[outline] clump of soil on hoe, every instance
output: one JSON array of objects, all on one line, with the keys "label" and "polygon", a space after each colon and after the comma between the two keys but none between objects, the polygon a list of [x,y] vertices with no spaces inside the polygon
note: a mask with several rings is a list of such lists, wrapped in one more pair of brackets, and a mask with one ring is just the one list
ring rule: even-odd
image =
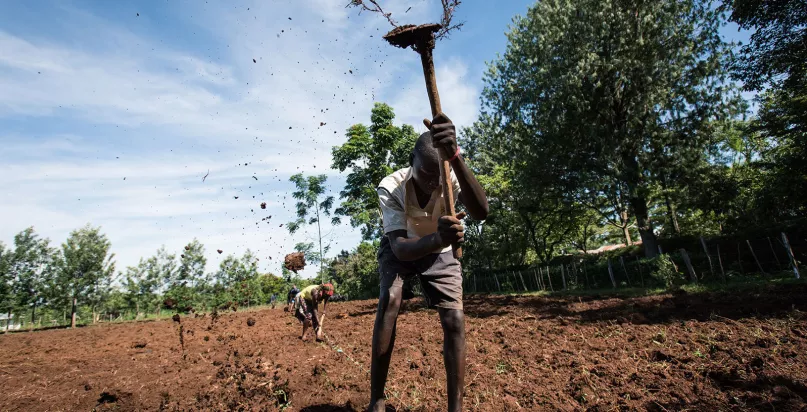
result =
[{"label": "clump of soil on hoe", "polygon": [[285,268],[296,273],[301,270],[303,270],[306,264],[304,254],[301,252],[295,252],[285,256],[284,265]]}]

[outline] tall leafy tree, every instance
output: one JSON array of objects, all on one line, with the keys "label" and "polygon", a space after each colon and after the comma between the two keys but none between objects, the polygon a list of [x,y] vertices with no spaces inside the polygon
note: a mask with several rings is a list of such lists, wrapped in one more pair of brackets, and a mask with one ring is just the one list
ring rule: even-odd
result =
[{"label": "tall leafy tree", "polygon": [[330,276],[336,283],[341,294],[351,299],[366,299],[378,296],[378,262],[376,256],[380,241],[376,240],[372,242],[362,242],[351,252],[343,251],[329,263],[328,269]]},{"label": "tall leafy tree", "polygon": [[740,48],[733,65],[733,73],[737,79],[742,80],[744,89],[752,91],[764,91],[759,97],[758,118],[751,122],[751,130],[772,143],[762,154],[758,167],[763,172],[764,187],[759,193],[759,206],[761,214],[775,220],[803,216],[807,211],[807,201],[803,195],[807,189],[807,71],[804,66],[807,59],[807,3],[800,0],[767,1],[761,0],[730,0],[725,3],[731,11],[730,20],[737,23],[742,29],[753,30],[750,41]]},{"label": "tall leafy tree", "polygon": [[197,285],[204,282],[206,262],[204,255],[204,247],[196,238],[184,247],[180,256],[179,267],[172,274],[169,278],[165,279],[165,296],[174,301],[177,309],[184,310],[194,305],[197,300]]},{"label": "tall leafy tree", "polygon": [[261,286],[258,280],[259,274],[257,268],[257,260],[254,254],[249,249],[239,258],[234,255],[229,255],[220,263],[219,270],[215,273],[218,289],[218,304],[226,303],[231,301],[240,304],[244,304],[248,306],[262,300]]},{"label": "tall leafy tree", "polygon": [[541,187],[550,196],[572,198],[562,203],[567,209],[584,196],[603,196],[617,188],[623,190],[648,256],[657,255],[656,238],[648,211],[654,172],[661,154],[673,156],[679,169],[685,169],[708,142],[708,124],[724,115],[724,106],[729,97],[722,64],[728,46],[720,38],[721,14],[705,0],[663,1],[576,0],[565,2],[538,2],[523,16],[516,17],[508,37],[508,48],[504,55],[489,65],[483,98],[486,108],[499,116],[504,135],[510,136],[504,143],[511,148],[522,189],[529,194],[530,187]]},{"label": "tall leafy tree", "polygon": [[59,265],[59,287],[69,299],[71,306],[71,327],[75,327],[78,303],[93,303],[94,295],[100,292],[103,286],[108,284],[115,270],[114,255],[109,252],[111,244],[106,235],[102,233],[100,227],[92,227],[88,225],[80,229],[73,231],[62,245],[61,250],[61,261]]},{"label": "tall leafy tree", "polygon": [[[291,176],[290,181],[295,184],[296,189],[293,193],[293,197],[297,200],[296,207],[297,220],[290,222],[286,225],[288,231],[292,234],[296,233],[299,229],[306,225],[316,225],[317,231],[317,238],[319,246],[319,254],[320,272],[324,271],[322,259],[327,251],[323,249],[323,239],[321,221],[323,217],[331,217],[331,211],[333,207],[334,196],[325,196],[327,175],[322,175],[305,177],[302,173]],[[335,215],[332,220],[333,224],[339,224],[339,218]]]},{"label": "tall leafy tree", "polygon": [[163,301],[162,296],[166,280],[175,278],[177,270],[176,256],[169,253],[163,246],[158,249],[154,255],[146,259],[141,258],[136,266],[127,267],[124,281],[126,302],[135,307],[138,316],[149,310],[159,314]]},{"label": "tall leafy tree", "polygon": [[345,188],[340,192],[341,205],[335,210],[335,215],[349,217],[352,226],[360,228],[364,240],[378,239],[382,233],[381,214],[376,189],[381,180],[395,170],[409,166],[409,158],[418,136],[411,125],[394,126],[393,122],[395,118],[393,109],[385,103],[375,103],[371,113],[371,123],[369,127],[363,124],[357,124],[350,127],[346,132],[347,142],[332,149],[333,168],[342,172],[348,171]]},{"label": "tall leafy tree", "polygon": [[14,307],[14,298],[12,286],[13,278],[10,265],[12,250],[9,249],[4,243],[0,242],[0,313],[7,314],[7,322],[10,322],[12,311]]},{"label": "tall leafy tree", "polygon": [[16,306],[20,308],[30,308],[31,314],[31,323],[35,322],[36,309],[43,303],[49,281],[54,272],[55,249],[51,248],[49,239],[43,239],[38,236],[32,226],[14,236],[14,250],[9,257],[10,270],[13,277],[13,291],[16,301]]}]

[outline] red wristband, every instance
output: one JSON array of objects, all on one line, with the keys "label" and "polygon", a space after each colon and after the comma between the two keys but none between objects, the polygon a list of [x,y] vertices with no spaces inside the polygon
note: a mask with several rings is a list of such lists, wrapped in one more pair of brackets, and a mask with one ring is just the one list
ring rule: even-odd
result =
[{"label": "red wristband", "polygon": [[448,161],[451,162],[455,160],[459,157],[460,153],[460,149],[458,145],[456,152]]}]

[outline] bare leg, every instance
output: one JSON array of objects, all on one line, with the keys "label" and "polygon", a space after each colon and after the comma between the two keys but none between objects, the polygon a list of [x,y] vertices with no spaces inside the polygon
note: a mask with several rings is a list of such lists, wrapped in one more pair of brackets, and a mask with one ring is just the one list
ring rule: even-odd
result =
[{"label": "bare leg", "polygon": [[305,320],[303,323],[303,329],[301,337],[301,340],[305,341],[308,328],[309,328],[310,322],[309,320]]},{"label": "bare leg", "polygon": [[448,408],[449,412],[461,412],[463,403],[464,381],[466,365],[465,346],[464,313],[462,310],[457,310],[439,309],[439,314],[444,334],[444,343],[443,347],[445,368],[447,376]]},{"label": "bare leg", "polygon": [[384,390],[396,334],[397,318],[401,303],[401,287],[392,287],[380,296],[373,333],[371,361],[371,400],[368,412],[384,412],[385,406]]}]

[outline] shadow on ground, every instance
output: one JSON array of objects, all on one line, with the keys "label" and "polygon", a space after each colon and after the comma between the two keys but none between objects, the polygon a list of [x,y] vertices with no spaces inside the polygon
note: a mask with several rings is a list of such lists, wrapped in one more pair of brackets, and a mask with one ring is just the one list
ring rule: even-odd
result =
[{"label": "shadow on ground", "polygon": [[486,318],[520,313],[542,319],[560,318],[572,322],[586,323],[608,321],[638,324],[656,324],[687,320],[705,321],[719,317],[735,320],[743,318],[782,318],[795,310],[807,311],[807,284],[760,286],[745,290],[729,290],[709,292],[690,293],[680,290],[674,293],[642,297],[588,296],[494,296],[475,295],[467,297],[464,303],[466,316],[474,318]]}]

